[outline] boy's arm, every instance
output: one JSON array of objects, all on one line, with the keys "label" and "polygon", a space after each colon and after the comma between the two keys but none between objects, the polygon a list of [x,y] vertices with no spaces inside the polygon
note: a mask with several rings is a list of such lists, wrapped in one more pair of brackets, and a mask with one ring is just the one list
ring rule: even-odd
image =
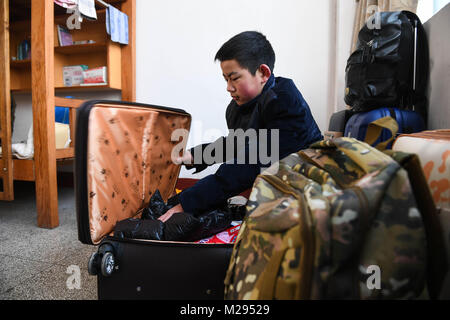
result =
[{"label": "boy's arm", "polygon": [[236,164],[224,163],[219,168],[215,174],[211,174],[200,180],[193,186],[176,195],[176,201],[178,204],[170,209],[158,218],[158,219],[165,223],[174,214],[178,212],[185,212],[197,215],[213,209],[224,203],[230,197],[240,193],[250,188],[260,171],[260,165]]},{"label": "boy's arm", "polygon": [[203,154],[203,150],[209,145],[209,143],[207,144],[202,144],[192,148],[188,150],[190,157],[190,161],[185,162],[183,163],[188,170],[189,168],[189,170],[194,168],[195,170],[194,174],[202,171],[206,169],[208,166],[207,164],[203,163],[202,159],[196,158],[194,158],[194,155]]},{"label": "boy's arm", "polygon": [[[202,171],[211,165],[225,162],[231,158],[232,156],[226,154],[227,137],[222,136],[215,141],[211,143],[207,143],[198,145],[188,150],[192,156],[192,159],[190,163],[185,163],[185,168],[190,169],[194,168],[197,170],[193,173],[198,173]],[[220,151],[216,153],[217,150],[221,150]]]},{"label": "boy's arm", "polygon": [[[208,167],[208,166],[213,164],[226,162],[228,160],[233,157],[223,152],[223,156],[216,155],[214,150],[220,149],[225,151],[228,137],[221,136],[215,141],[211,143],[207,143],[198,145],[188,150],[192,155],[192,163],[188,164],[185,163],[185,168],[190,169],[195,168],[196,170],[194,174],[202,171]],[[216,161],[205,161],[204,157],[205,151],[209,146],[212,152],[207,153]],[[226,117],[228,127],[230,127],[229,118],[230,107],[233,103],[231,101],[226,110],[225,119]]]},{"label": "boy's arm", "polygon": [[252,186],[256,176],[260,173],[260,169],[258,165],[230,164],[224,162],[219,168],[215,174],[211,174],[200,180],[193,186],[185,190],[178,194],[178,198],[182,207],[184,212],[192,213],[194,215],[200,214],[216,207],[224,203],[231,196],[238,194]]},{"label": "boy's arm", "polygon": [[[252,187],[257,175],[261,173],[261,168],[270,166],[270,164],[262,164],[259,155],[258,155],[256,164],[248,164],[248,157],[245,164],[239,164],[236,159],[222,164],[218,169],[216,173],[207,176],[200,180],[194,185],[178,194],[178,199],[184,211],[196,215],[200,214],[213,209],[222,204],[229,198],[238,194]],[[300,149],[298,139],[286,130],[279,130],[279,142],[284,141],[279,147],[279,159],[283,158],[289,154]],[[270,147],[271,141],[271,134],[269,129],[266,138]],[[249,147],[247,144],[245,148],[248,156]]]},{"label": "boy's arm", "polygon": [[[184,211],[196,215],[206,211],[211,210],[225,202],[228,198],[236,195],[244,191],[252,186],[258,174],[261,174],[261,168],[269,165],[262,165],[260,156],[258,151],[258,159],[257,164],[238,164],[234,158],[234,163],[226,162],[221,165],[215,174],[210,175],[200,180],[193,186],[185,190],[178,194],[178,198]],[[308,107],[303,98],[296,100],[289,96],[284,96],[278,93],[278,99],[267,105],[262,115],[264,123],[262,127],[268,129],[266,139],[268,150],[271,145],[271,129],[279,130],[279,138],[275,147],[279,147],[278,152],[278,158],[282,159],[291,153],[296,152],[307,147],[312,143],[322,138],[320,131],[316,125],[314,120],[308,111]],[[248,154],[249,146],[245,145],[245,153]]]}]

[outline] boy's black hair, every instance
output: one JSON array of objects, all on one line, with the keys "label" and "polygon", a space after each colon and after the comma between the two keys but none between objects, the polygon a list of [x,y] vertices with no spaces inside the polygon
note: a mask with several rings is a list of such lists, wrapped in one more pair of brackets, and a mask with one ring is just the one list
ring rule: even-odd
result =
[{"label": "boy's black hair", "polygon": [[251,74],[254,75],[261,64],[265,64],[269,66],[270,70],[273,71],[275,60],[275,53],[270,43],[263,34],[255,31],[246,31],[236,35],[223,44],[216,54],[215,60],[223,61],[235,59],[239,63],[241,67],[248,69]]}]

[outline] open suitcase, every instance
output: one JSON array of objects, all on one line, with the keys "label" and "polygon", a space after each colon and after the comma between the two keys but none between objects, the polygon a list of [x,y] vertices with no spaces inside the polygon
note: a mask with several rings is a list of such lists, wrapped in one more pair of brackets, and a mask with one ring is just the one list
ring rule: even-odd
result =
[{"label": "open suitcase", "polygon": [[184,150],[188,135],[172,134],[178,129],[190,130],[191,116],[183,110],[158,106],[135,103],[99,100],[85,102],[77,111],[75,181],[77,218],[79,239],[82,243],[98,245],[98,250],[89,259],[89,273],[98,277],[98,299],[223,299],[224,280],[233,244],[200,244],[189,242],[172,242],[151,240],[119,238],[111,234],[117,221],[138,216],[141,209],[147,206],[153,192],[158,188],[165,202],[173,194],[180,170],[180,166],[173,163],[171,157],[173,150]]}]

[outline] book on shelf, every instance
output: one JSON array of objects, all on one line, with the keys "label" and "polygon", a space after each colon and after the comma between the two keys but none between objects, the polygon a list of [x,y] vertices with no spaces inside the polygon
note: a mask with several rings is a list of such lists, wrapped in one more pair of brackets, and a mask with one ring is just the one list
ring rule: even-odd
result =
[{"label": "book on shelf", "polygon": [[26,60],[29,60],[31,57],[31,41],[28,39],[24,39],[26,40],[21,41],[17,49],[18,57],[15,58],[20,61]]},{"label": "book on shelf", "polygon": [[73,45],[73,39],[71,34],[69,30],[65,27],[61,25],[57,25],[58,38],[59,40],[60,46],[68,46]]}]

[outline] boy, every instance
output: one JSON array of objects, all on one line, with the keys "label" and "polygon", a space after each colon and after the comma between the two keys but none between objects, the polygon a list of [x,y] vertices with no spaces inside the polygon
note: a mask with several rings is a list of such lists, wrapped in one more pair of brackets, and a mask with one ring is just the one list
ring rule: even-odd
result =
[{"label": "boy", "polygon": [[[228,91],[232,99],[226,110],[227,125],[230,130],[267,129],[266,142],[270,140],[272,130],[278,130],[278,154],[280,159],[307,147],[312,143],[323,138],[306,102],[292,80],[280,77],[275,78],[273,71],[275,60],[275,54],[270,43],[262,33],[251,31],[247,31],[234,36],[221,47],[215,56],[215,60],[219,60]],[[239,194],[252,186],[257,175],[261,173],[262,164],[258,156],[257,163],[248,161],[248,154],[245,163],[237,161],[226,161],[231,159],[228,153],[224,158],[224,163],[219,168],[216,173],[199,180],[195,185],[181,192],[177,198],[178,204],[167,211],[159,219],[165,222],[176,212],[187,212],[196,215],[215,209],[225,202],[229,198]],[[209,164],[198,158],[209,144],[197,146],[184,154],[179,160],[183,162],[188,169],[196,167],[196,173],[206,168]],[[225,145],[229,136],[220,138],[214,143],[217,147],[220,144]],[[244,151],[250,153],[247,144]]]}]

